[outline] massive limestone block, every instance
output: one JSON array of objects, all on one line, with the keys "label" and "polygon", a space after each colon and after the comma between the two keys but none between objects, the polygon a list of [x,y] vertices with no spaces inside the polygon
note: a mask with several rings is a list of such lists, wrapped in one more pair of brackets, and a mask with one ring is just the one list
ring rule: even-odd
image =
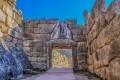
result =
[{"label": "massive limestone block", "polygon": [[44,34],[50,33],[48,28],[47,25],[48,24],[38,24],[38,27],[36,28],[34,28],[34,33],[39,34],[41,33]]},{"label": "massive limestone block", "polygon": [[19,25],[22,21],[22,14],[20,10],[16,10],[13,14],[13,18]]},{"label": "massive limestone block", "polygon": [[47,59],[44,57],[38,57],[38,62],[41,63],[47,63]]},{"label": "massive limestone block", "polygon": [[24,34],[34,33],[32,32],[34,32],[34,28],[24,28]]},{"label": "massive limestone block", "polygon": [[48,19],[47,22],[49,24],[55,24],[60,20],[58,19]]},{"label": "massive limestone block", "polygon": [[95,23],[95,22],[90,16],[88,19],[88,25],[86,25],[87,29],[86,27],[87,31],[87,35],[88,34],[90,30]]},{"label": "massive limestone block", "polygon": [[34,19],[29,22],[37,24],[40,22],[38,19]]},{"label": "massive limestone block", "polygon": [[101,77],[104,79],[108,78],[107,77],[107,68],[105,67],[101,67],[103,68],[100,68],[99,72]]},{"label": "massive limestone block", "polygon": [[9,29],[10,28],[5,25],[6,24],[0,23],[0,26],[1,32],[5,34],[6,36],[8,33]]},{"label": "massive limestone block", "polygon": [[20,24],[18,25],[20,26],[16,26],[15,29],[16,31],[22,35],[23,35],[24,30],[23,29],[23,25],[25,24],[22,23]]},{"label": "massive limestone block", "polygon": [[4,48],[0,42],[0,66],[1,64],[0,69],[0,79],[3,80],[7,80],[13,77],[16,78],[18,78],[16,77],[22,75],[20,73],[18,74],[17,70],[18,72],[17,67],[17,66],[14,58],[11,53],[7,52]]},{"label": "massive limestone block", "polygon": [[73,40],[76,42],[85,42],[86,40],[86,39],[85,35],[73,35]]},{"label": "massive limestone block", "polygon": [[46,24],[47,22],[48,21],[44,18],[40,20],[40,24]]},{"label": "massive limestone block", "polygon": [[70,19],[72,20],[66,20],[65,22],[70,25],[73,24],[77,24],[77,20],[73,19],[74,20]]},{"label": "massive limestone block", "polygon": [[91,54],[97,51],[98,47],[97,45],[97,41],[98,40],[94,39],[91,44],[90,49],[92,53]]},{"label": "massive limestone block", "polygon": [[30,47],[30,51],[33,52],[45,53],[44,52],[44,47],[40,47],[36,46],[34,47]]},{"label": "massive limestone block", "polygon": [[105,29],[101,31],[97,38],[97,44],[99,48],[100,48],[107,44],[108,43],[110,43],[110,39],[109,38],[105,36]]},{"label": "massive limestone block", "polygon": [[30,49],[30,47],[23,47],[23,49],[27,56],[31,56],[32,55]]},{"label": "massive limestone block", "polygon": [[120,21],[120,15],[116,16],[110,24],[110,25],[105,28],[105,37],[107,37],[110,41],[114,39],[114,37],[120,36],[119,35],[120,29],[119,25],[120,25],[119,19]]},{"label": "massive limestone block", "polygon": [[33,68],[38,68],[42,70],[46,70],[47,68],[46,69],[47,65],[48,64],[44,63],[32,62],[31,63],[33,66]]},{"label": "massive limestone block", "polygon": [[47,26],[49,30],[49,31],[51,34],[54,28],[55,28],[56,24],[48,24]]},{"label": "massive limestone block", "polygon": [[2,10],[0,8],[0,21],[5,22],[6,18],[6,16]]},{"label": "massive limestone block", "polygon": [[0,57],[1,62],[0,60],[1,65],[2,65],[0,69],[2,69],[2,72],[0,72],[1,73],[0,76],[1,74],[0,78],[3,80],[8,80],[12,78],[13,78],[17,79],[15,78],[20,77],[24,74],[22,73],[25,72],[31,69],[31,66],[29,64],[29,60],[28,62],[26,55],[25,57],[25,53],[18,47],[13,45],[15,44],[11,43],[9,46],[9,48],[7,51],[2,45],[1,43],[0,46],[0,51],[1,59]]},{"label": "massive limestone block", "polygon": [[29,61],[33,62],[37,62],[37,57],[28,57]]},{"label": "massive limestone block", "polygon": [[112,51],[111,55],[111,59],[115,58],[116,57],[120,57],[120,35],[117,39],[116,37],[115,39],[111,44],[111,49],[112,47],[111,53]]},{"label": "massive limestone block", "polygon": [[7,20],[7,24],[10,28],[14,29],[19,25],[15,22],[17,21],[15,21],[10,17],[8,15]]},{"label": "massive limestone block", "polygon": [[86,44],[85,42],[79,42],[77,48],[77,53],[85,53],[87,51]]},{"label": "massive limestone block", "polygon": [[34,41],[30,43],[29,46],[32,47],[42,47],[46,44],[43,43],[43,41]]},{"label": "massive limestone block", "polygon": [[83,53],[84,54],[79,54],[78,57],[79,57],[79,61],[86,61],[87,55]]},{"label": "massive limestone block", "polygon": [[20,71],[21,75],[22,73],[27,71],[27,70],[32,68],[30,62],[29,62],[27,57],[21,48],[20,48],[16,45],[12,43],[9,42],[7,45],[10,51],[14,57],[15,60],[17,65],[17,69]]},{"label": "massive limestone block", "polygon": [[53,40],[51,40],[45,44],[48,46],[77,46],[77,42],[76,44],[73,40],[63,39],[57,39]]},{"label": "massive limestone block", "polygon": [[76,30],[77,28],[77,24],[68,24],[69,28],[72,30]]},{"label": "massive limestone block", "polygon": [[111,52],[112,49],[110,45],[106,45],[108,46],[105,46],[102,48],[98,50],[97,51],[95,54],[94,60],[95,68],[98,68],[103,67],[109,65],[109,63],[112,57]]},{"label": "massive limestone block", "polygon": [[12,17],[13,11],[13,10],[10,5],[6,2],[4,0],[3,6],[3,10],[8,16]]},{"label": "massive limestone block", "polygon": [[110,11],[108,11],[106,12],[104,17],[107,24],[109,24],[111,21],[116,15],[116,14]]},{"label": "massive limestone block", "polygon": [[88,66],[91,65],[95,64],[94,63],[94,59],[93,55],[89,55],[87,59]]},{"label": "massive limestone block", "polygon": [[43,41],[44,45],[46,41],[47,42],[49,39],[50,41],[50,37],[49,34],[40,34],[39,39],[40,37],[40,41]]},{"label": "massive limestone block", "polygon": [[34,36],[33,38],[34,34],[30,33],[28,34],[24,34],[23,37],[24,35],[24,40],[34,40]]},{"label": "massive limestone block", "polygon": [[0,10],[3,6],[3,1],[5,0],[0,0],[1,4],[0,2]]},{"label": "massive limestone block", "polygon": [[79,30],[73,29],[72,31],[73,35],[82,35],[82,30],[81,29]]},{"label": "massive limestone block", "polygon": [[115,58],[115,59],[110,62],[112,63],[110,63],[108,68],[107,71],[108,76],[108,80],[120,80],[120,75],[119,77],[120,73],[120,58]]},{"label": "massive limestone block", "polygon": [[113,13],[120,14],[120,4],[119,0],[113,0],[113,1],[110,5],[107,10]]}]

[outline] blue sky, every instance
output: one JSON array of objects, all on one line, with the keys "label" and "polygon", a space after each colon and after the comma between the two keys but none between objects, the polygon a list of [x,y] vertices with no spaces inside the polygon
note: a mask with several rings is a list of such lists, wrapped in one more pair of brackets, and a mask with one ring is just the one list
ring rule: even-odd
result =
[{"label": "blue sky", "polygon": [[[76,19],[78,20],[78,24],[84,24],[84,19],[83,12],[84,10],[88,10],[88,12],[90,12],[92,8],[95,1],[96,0],[17,0],[17,8],[21,10],[22,10],[22,12],[24,19],[30,19],[39,18],[37,19],[46,18],[58,18],[62,21],[66,20],[67,19]],[[110,2],[113,0],[106,0],[107,5],[111,3]]]}]

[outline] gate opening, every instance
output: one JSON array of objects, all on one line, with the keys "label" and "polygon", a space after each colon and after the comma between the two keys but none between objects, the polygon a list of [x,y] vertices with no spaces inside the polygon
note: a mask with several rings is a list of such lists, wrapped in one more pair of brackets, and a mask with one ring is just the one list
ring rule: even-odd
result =
[{"label": "gate opening", "polygon": [[68,68],[73,68],[73,60],[72,57],[73,59],[72,55],[73,57],[72,52],[72,48],[70,47],[54,47],[52,51],[52,68],[65,68],[63,69]]}]

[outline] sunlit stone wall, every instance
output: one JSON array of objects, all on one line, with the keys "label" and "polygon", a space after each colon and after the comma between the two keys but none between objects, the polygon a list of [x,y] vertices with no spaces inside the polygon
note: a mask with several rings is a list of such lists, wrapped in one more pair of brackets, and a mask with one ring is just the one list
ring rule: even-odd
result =
[{"label": "sunlit stone wall", "polygon": [[18,80],[16,79],[22,77],[24,72],[26,73],[26,71],[29,72],[31,68],[30,62],[28,61],[27,57],[22,49],[23,37],[23,31],[22,14],[20,10],[16,9],[16,0],[0,0],[0,80]]},{"label": "sunlit stone wall", "polygon": [[96,0],[96,3],[95,3],[93,8],[91,12],[93,13],[89,14],[85,10],[85,25],[87,32],[86,34],[87,36],[88,55],[88,59],[87,62],[88,66],[88,70],[93,73],[95,73],[104,78],[107,78],[107,80],[120,80],[120,2],[117,0],[113,0],[113,2],[107,8],[104,0]]},{"label": "sunlit stone wall", "polygon": [[0,40],[3,44],[5,47],[5,43],[4,43],[5,41],[10,42],[11,42],[20,46],[21,48],[22,46],[23,31],[22,20],[22,14],[20,10],[16,9],[16,0],[0,0]]}]

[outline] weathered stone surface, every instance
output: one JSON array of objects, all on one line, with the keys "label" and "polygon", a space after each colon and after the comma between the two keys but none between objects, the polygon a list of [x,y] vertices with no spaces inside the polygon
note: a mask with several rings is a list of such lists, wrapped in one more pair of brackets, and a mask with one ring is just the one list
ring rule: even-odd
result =
[{"label": "weathered stone surface", "polygon": [[3,5],[3,10],[5,13],[11,17],[12,17],[13,11],[9,4],[6,2],[4,2]]},{"label": "weathered stone surface", "polygon": [[36,28],[34,28],[34,33],[38,34],[43,33],[43,34],[46,33],[50,33],[48,27],[47,29],[47,24],[38,24],[38,27]]},{"label": "weathered stone surface", "polygon": [[37,57],[28,57],[28,59],[32,62],[37,62]]},{"label": "weathered stone surface", "polygon": [[29,47],[31,40],[24,40],[23,43],[24,48],[25,47]]},{"label": "weathered stone surface", "polygon": [[47,53],[43,53],[42,51],[42,53],[35,51],[37,52],[31,52],[31,55],[34,57],[44,57],[48,54]]},{"label": "weathered stone surface", "polygon": [[120,17],[119,13],[120,11],[120,5],[118,0],[114,0],[110,6],[106,9],[104,5],[104,0],[97,0],[92,10],[92,14],[88,15],[90,16],[87,15],[87,18],[84,18],[87,20],[85,26],[87,31],[86,36],[87,34],[87,38],[88,56],[87,62],[88,64],[88,68],[90,72],[93,72],[99,75],[104,78],[108,79],[109,80],[119,80],[119,70],[118,66],[119,66],[120,48],[120,29],[119,24],[120,26],[120,21],[119,23]]},{"label": "weathered stone surface", "polygon": [[38,62],[42,63],[46,63],[47,61],[48,60],[44,57],[38,57]]},{"label": "weathered stone surface", "polygon": [[78,54],[79,60],[80,61],[86,61],[87,55],[85,54]]},{"label": "weathered stone surface", "polygon": [[24,34],[25,41],[26,40],[34,40],[33,34]]},{"label": "weathered stone surface", "polygon": [[86,43],[84,42],[79,42],[77,47],[77,51],[78,53],[87,52]]},{"label": "weathered stone surface", "polygon": [[82,34],[82,30],[81,29],[79,30],[73,29],[72,31],[73,35],[81,35]]},{"label": "weathered stone surface", "polygon": [[119,0],[113,0],[113,1],[110,5],[107,10],[117,14],[118,13],[119,15],[120,11],[120,5]]},{"label": "weathered stone surface", "polygon": [[15,27],[15,30],[19,33],[23,35],[24,30],[23,29],[22,27],[25,25],[22,23],[20,24],[18,25],[20,26]]},{"label": "weathered stone surface", "polygon": [[77,29],[77,25],[73,24],[69,24],[71,25],[68,25],[71,30],[74,29],[72,30],[76,29],[75,30]]},{"label": "weathered stone surface", "polygon": [[30,42],[29,46],[32,47],[42,47],[46,44],[43,43],[43,41],[32,41],[34,42]]},{"label": "weathered stone surface", "polygon": [[30,52],[30,48],[28,47],[24,47],[23,50],[29,52]]},{"label": "weathered stone surface", "polygon": [[107,70],[106,69],[108,68],[104,67],[100,69],[100,76],[104,79],[108,78],[107,77]]},{"label": "weathered stone surface", "polygon": [[13,14],[13,18],[19,25],[22,21],[22,17],[16,12],[14,12]]},{"label": "weathered stone surface", "polygon": [[107,11],[105,15],[105,19],[107,22],[109,24],[113,18],[114,18],[116,14],[110,11]]},{"label": "weathered stone surface", "polygon": [[40,22],[38,19],[33,19],[33,22],[37,24]]},{"label": "weathered stone surface", "polygon": [[98,68],[103,67],[109,65],[109,63],[112,57],[110,54],[111,54],[111,46],[107,45],[108,46],[105,46],[99,50],[97,50],[97,52],[95,54],[95,64],[96,64],[95,68]]},{"label": "weathered stone surface", "polygon": [[30,28],[32,27],[28,28],[24,28],[25,32],[23,33],[27,34],[32,33],[34,32],[34,28]]},{"label": "weathered stone surface", "polygon": [[0,21],[1,21],[5,22],[6,18],[5,12],[4,14],[3,12],[0,8]]},{"label": "weathered stone surface", "polygon": [[38,52],[44,54],[44,47],[31,47],[30,50],[32,52]]},{"label": "weathered stone surface", "polygon": [[8,33],[9,27],[8,27],[5,25],[1,23],[0,24],[1,32],[7,35]]},{"label": "weathered stone surface", "polygon": [[11,42],[12,41],[12,37],[10,35],[9,37],[8,35],[7,42]]},{"label": "weathered stone surface", "polygon": [[56,25],[57,24],[48,24],[48,28],[50,33],[52,32]]},{"label": "weathered stone surface", "polygon": [[40,24],[46,24],[47,22],[48,21],[44,18],[40,20]]},{"label": "weathered stone surface", "polygon": [[75,42],[85,42],[86,40],[86,39],[85,35],[73,35],[73,38]]},{"label": "weathered stone surface", "polygon": [[31,63],[33,66],[33,68],[41,68],[39,69],[43,70],[41,69],[46,70],[46,64],[44,63],[32,62]]},{"label": "weathered stone surface", "polygon": [[0,0],[1,4],[0,2],[0,9],[2,9],[3,5],[3,0]]},{"label": "weathered stone surface", "polygon": [[111,41],[105,36],[105,30],[106,29],[102,30],[100,34],[98,35],[97,40],[97,44],[99,48],[103,47],[104,46]]},{"label": "weathered stone surface", "polygon": [[77,20],[73,19],[74,20],[70,19],[72,20],[66,20],[65,22],[70,25],[73,24],[77,24]]},{"label": "weathered stone surface", "polygon": [[71,46],[77,46],[76,42],[75,44],[73,40],[63,39],[56,39],[54,40],[49,40],[51,41],[47,42],[47,46],[67,46],[65,45],[69,46],[73,45]]},{"label": "weathered stone surface", "polygon": [[120,57],[120,36],[116,38],[114,38],[116,39],[112,41],[111,46],[112,50],[111,48],[111,53],[110,56],[111,54],[111,59],[113,59],[115,57]]},{"label": "weathered stone surface", "polygon": [[47,22],[49,24],[56,24],[57,23],[59,19],[48,19]]},{"label": "weathered stone surface", "polygon": [[120,80],[120,75],[119,77],[120,73],[120,58],[115,58],[117,59],[112,60],[110,64],[109,65],[108,70],[107,68],[108,78],[110,80]]},{"label": "weathered stone surface", "polygon": [[13,38],[12,41],[14,44],[17,44],[17,39],[15,38]]},{"label": "weathered stone surface", "polygon": [[88,65],[93,65],[94,63],[94,57],[93,56],[95,55],[89,55],[87,59]]}]

